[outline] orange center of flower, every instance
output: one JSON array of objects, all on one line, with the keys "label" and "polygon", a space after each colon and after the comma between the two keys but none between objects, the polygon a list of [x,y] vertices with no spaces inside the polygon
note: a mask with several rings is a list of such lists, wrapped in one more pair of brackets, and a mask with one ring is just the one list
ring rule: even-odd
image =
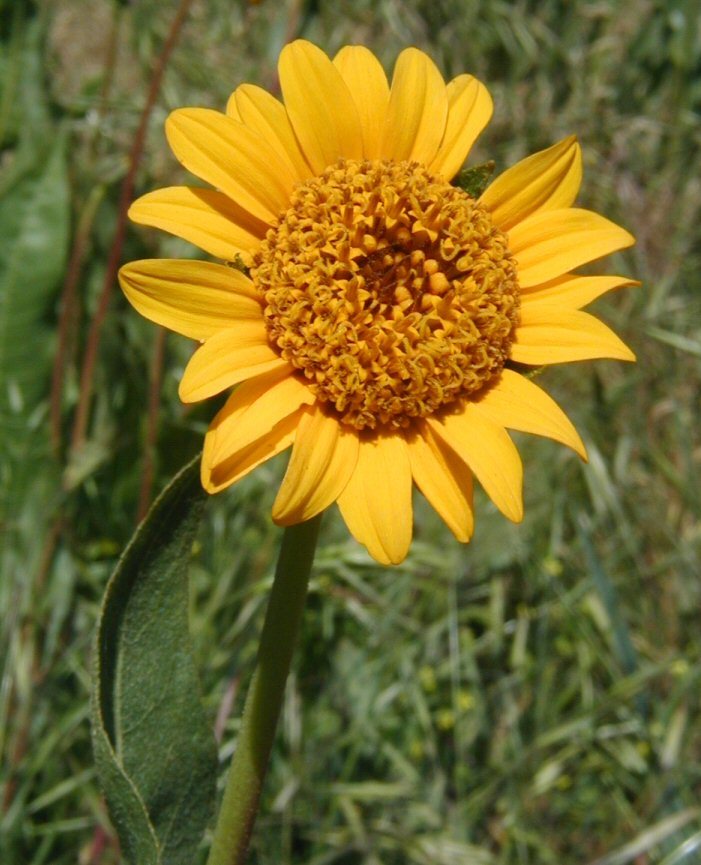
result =
[{"label": "orange center of flower", "polygon": [[320,175],[299,185],[292,194],[289,208],[268,233],[255,257],[251,275],[264,298],[264,315],[271,345],[303,375],[316,396],[337,414],[340,421],[357,429],[400,428],[481,389],[502,369],[509,354],[519,310],[517,275],[505,235],[494,226],[487,211],[465,192],[438,179],[417,163],[342,160]]}]

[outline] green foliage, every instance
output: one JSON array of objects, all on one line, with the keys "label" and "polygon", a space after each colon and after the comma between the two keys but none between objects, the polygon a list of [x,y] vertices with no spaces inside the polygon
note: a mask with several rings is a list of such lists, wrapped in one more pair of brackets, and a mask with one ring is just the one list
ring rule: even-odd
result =
[{"label": "green foliage", "polygon": [[70,195],[65,134],[61,128],[52,128],[48,121],[40,59],[41,29],[36,22],[25,31],[17,25],[13,31],[3,67],[0,124],[0,141],[15,140],[13,158],[0,175],[0,479],[0,525],[16,518],[17,493],[34,481],[37,464],[45,462],[48,439],[42,402],[48,393],[52,359],[55,342],[50,314],[66,263],[70,233]]},{"label": "green foliage", "polygon": [[[596,310],[639,354],[635,368],[607,361],[546,370],[538,379],[560,402],[586,438],[590,459],[584,468],[555,444],[518,436],[526,471],[526,521],[512,528],[479,497],[475,540],[461,548],[422,500],[416,499],[416,543],[402,568],[379,569],[353,544],[335,511],[326,516],[295,674],[290,684],[252,860],[260,865],[488,865],[691,865],[701,850],[698,792],[701,781],[701,638],[697,621],[701,597],[701,473],[698,416],[700,383],[701,55],[696,1],[350,0],[290,3],[197,0],[174,51],[149,126],[135,193],[188,181],[166,146],[162,120],[177,105],[221,105],[241,80],[275,88],[275,60],[284,38],[298,32],[332,51],[349,41],[367,44],[389,68],[401,47],[412,43],[430,52],[447,77],[467,71],[480,76],[493,94],[496,113],[467,164],[496,160],[496,174],[521,157],[574,132],[582,143],[586,170],[579,202],[625,225],[639,241],[605,270],[631,274],[644,284],[598,302]],[[198,451],[215,406],[182,407],[176,386],[192,347],[169,335],[159,379],[154,329],[114,294],[100,339],[87,441],[78,454],[69,447],[87,331],[95,311],[116,226],[120,186],[150,78],[175,7],[153,1],[46,0],[5,4],[0,11],[0,273],[0,329],[2,531],[0,593],[0,863],[11,865],[116,865],[123,860],[94,775],[88,716],[92,639],[106,582],[133,530],[145,468],[153,468],[155,490]],[[231,755],[270,583],[278,533],[268,515],[285,458],[266,465],[211,502],[196,539],[190,594],[192,640],[208,715],[216,718],[222,768]],[[49,449],[50,372],[68,251],[80,237],[76,293],[69,320],[57,459]],[[129,227],[122,258],[200,254],[187,245],[153,231]],[[150,382],[160,395],[155,432],[148,432]]]},{"label": "green foliage", "polygon": [[205,498],[199,482],[199,458],[194,459],[162,493],[125,552],[107,587],[98,625],[94,675],[93,728],[97,769],[126,858],[133,865],[193,865],[205,829],[213,815],[217,761],[214,739],[200,699],[198,679],[190,646],[188,627],[187,563]]},{"label": "green foliage", "polygon": [[494,161],[491,160],[480,165],[462,169],[453,181],[453,185],[462,189],[474,198],[478,198],[486,188],[491,178],[496,166]]},{"label": "green foliage", "polygon": [[45,394],[53,351],[53,339],[48,320],[48,311],[65,266],[69,233],[69,195],[65,136],[60,136],[47,153],[41,153],[30,171],[5,190],[0,211],[0,414],[2,420],[0,431],[6,444],[28,418],[41,396]]}]

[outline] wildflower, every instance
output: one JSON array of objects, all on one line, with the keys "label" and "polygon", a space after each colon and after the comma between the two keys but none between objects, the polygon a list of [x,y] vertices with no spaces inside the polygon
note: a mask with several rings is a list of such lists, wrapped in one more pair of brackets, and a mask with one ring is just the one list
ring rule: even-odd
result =
[{"label": "wildflower", "polygon": [[290,462],[273,507],[274,520],[284,526],[307,520],[336,501],[351,532],[380,563],[399,563],[406,555],[412,536],[412,481],[462,542],[473,533],[473,475],[508,519],[522,519],[522,463],[507,428],[550,437],[586,456],[579,434],[557,404],[520,369],[602,356],[632,361],[632,353],[609,328],[580,308],[605,292],[632,282],[624,277],[575,275],[575,268],[634,243],[631,234],[593,212],[572,207],[581,182],[581,153],[573,136],[508,168],[478,199],[450,183],[492,114],[492,101],[483,84],[465,73],[446,84],[430,58],[412,47],[399,54],[390,86],[377,59],[365,47],[346,46],[331,60],[312,43],[297,41],[283,48],[278,66],[284,104],[257,86],[243,84],[232,94],[225,113],[191,107],[172,112],[165,127],[169,142],[180,163],[214,188],[172,187],[149,193],[132,204],[131,219],[183,237],[228,264],[186,260],[146,260],[125,265],[119,277],[128,299],[145,317],[202,342],[184,372],[179,391],[184,402],[204,400],[238,385],[208,428],[202,462],[202,483],[212,494],[230,485],[265,460],[292,446]]}]

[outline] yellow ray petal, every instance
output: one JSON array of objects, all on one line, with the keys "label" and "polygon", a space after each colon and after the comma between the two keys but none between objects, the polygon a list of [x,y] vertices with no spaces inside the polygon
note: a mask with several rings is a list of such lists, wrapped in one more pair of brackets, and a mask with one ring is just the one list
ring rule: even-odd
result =
[{"label": "yellow ray petal", "polygon": [[620,276],[586,276],[570,274],[565,275],[522,291],[520,299],[522,305],[531,308],[543,305],[551,308],[555,307],[574,310],[582,308],[607,292],[616,288],[641,285],[639,281]]},{"label": "yellow ray petal", "polygon": [[128,300],[144,317],[173,331],[195,339],[206,339],[244,319],[252,320],[262,325],[263,321],[261,307],[250,280],[243,273],[219,264],[198,261],[149,259],[132,262],[122,267],[119,273],[119,282]]},{"label": "yellow ray petal", "polygon": [[272,430],[278,422],[287,417],[304,405],[310,405],[316,400],[311,391],[293,375],[289,369],[274,369],[247,381],[234,391],[210,425],[210,462],[214,466],[229,460],[238,453],[245,450]]},{"label": "yellow ray petal", "polygon": [[459,413],[430,418],[426,421],[439,438],[446,444],[468,465],[498,509],[511,521],[520,522],[523,517],[522,490],[523,469],[521,459],[511,439],[501,424],[496,423],[479,410],[474,403],[466,402]]},{"label": "yellow ray petal", "polygon": [[517,261],[519,286],[528,288],[553,279],[581,265],[633,244],[636,240],[627,231],[596,213],[582,209],[569,208],[541,211],[525,219],[509,231],[509,246]]},{"label": "yellow ray petal", "polygon": [[187,365],[180,383],[179,394],[182,401],[187,403],[199,401],[215,395],[240,382],[269,370],[277,368],[287,368],[288,364],[273,351],[268,344],[266,331],[262,320],[242,320],[212,336],[195,352]]},{"label": "yellow ray petal", "polygon": [[362,158],[363,141],[359,117],[353,98],[340,73],[323,51],[307,41],[297,40],[284,47],[280,55],[278,69],[286,109],[302,150],[314,173],[318,174],[342,157],[354,159]]},{"label": "yellow ray petal", "polygon": [[555,401],[544,391],[527,378],[509,369],[504,369],[498,382],[475,404],[476,408],[497,424],[512,429],[547,437],[560,442],[570,447],[585,460],[586,450],[580,437],[572,423]]},{"label": "yellow ray petal", "polygon": [[228,261],[233,261],[239,254],[246,265],[250,265],[252,252],[259,246],[268,226],[238,206],[225,195],[214,190],[189,187],[169,187],[157,190],[141,197],[132,204],[128,212],[130,219],[136,223],[161,229],[196,245],[213,256]]},{"label": "yellow ray petal", "polygon": [[395,65],[381,147],[381,158],[397,160],[414,160],[428,166],[436,155],[445,130],[448,111],[448,100],[445,83],[438,69],[427,55],[415,48],[406,48],[399,56]]},{"label": "yellow ray petal", "polygon": [[310,391],[291,376],[289,370],[277,369],[248,380],[235,390],[213,421],[205,439],[201,473],[203,486],[212,494],[234,482],[262,462],[283,450],[293,442],[303,405],[310,403],[314,398]]},{"label": "yellow ray petal", "polygon": [[378,435],[370,439],[361,441],[356,468],[345,488],[338,498],[338,504],[342,515],[351,533],[378,562],[385,564],[398,564],[405,558],[411,542],[413,518],[411,496],[412,477],[407,443],[401,435]]},{"label": "yellow ray petal", "polygon": [[413,478],[419,489],[452,531],[458,541],[468,542],[472,536],[474,526],[472,474],[466,464],[460,459],[433,434],[425,423],[415,436],[408,439],[409,453]]},{"label": "yellow ray petal", "polygon": [[279,160],[283,161],[298,180],[304,180],[312,176],[312,170],[303,155],[284,106],[280,101],[262,88],[251,84],[243,84],[237,88],[231,96],[227,105],[227,115],[243,123],[271,146],[275,151]]},{"label": "yellow ray petal", "polygon": [[333,63],[339,71],[350,91],[357,108],[362,132],[363,144],[363,154],[366,159],[376,159],[380,157],[381,138],[386,116],[389,99],[389,87],[385,73],[378,59],[365,46],[344,46],[333,59]]},{"label": "yellow ray petal", "polygon": [[206,437],[202,461],[202,484],[208,492],[217,492],[235,482],[257,466],[289,447],[295,439],[304,406],[313,403],[315,398],[311,391],[285,370],[273,370],[246,382],[236,389],[212,422]]},{"label": "yellow ray petal", "polygon": [[226,116],[239,123],[245,123],[242,117],[238,106],[236,97],[237,91],[235,90],[230,95],[227,101],[225,110]]},{"label": "yellow ray petal", "polygon": [[592,315],[579,310],[565,310],[552,306],[548,308],[543,305],[521,307],[521,320],[512,345],[510,355],[515,362],[536,366],[598,358],[610,358],[629,361],[635,361],[635,355],[612,330]]},{"label": "yellow ray petal", "polygon": [[348,482],[356,466],[358,455],[359,441],[357,433],[339,425],[338,421],[315,406],[305,412],[300,419],[290,462],[273,507],[273,520],[280,525],[290,525],[309,519],[322,511],[336,500]]},{"label": "yellow ray petal", "polygon": [[575,136],[570,136],[562,141],[519,162],[499,176],[481,196],[480,203],[489,210],[496,225],[503,231],[507,231],[527,217],[540,211],[567,208],[571,206],[579,192],[582,176],[582,163],[581,150]]},{"label": "yellow ray petal", "polygon": [[290,192],[296,179],[290,169],[278,159],[274,150],[255,132],[219,112],[201,108],[184,108],[172,112],[166,122],[166,134],[170,145],[177,158],[189,171],[219,189],[259,220],[271,224],[288,205]]},{"label": "yellow ray petal", "polygon": [[293,444],[301,410],[300,408],[296,412],[280,421],[267,435],[253,443],[230,459],[213,466],[210,461],[211,439],[209,432],[205,438],[201,469],[201,480],[203,488],[210,493],[217,493],[236,482],[264,462],[282,452]]},{"label": "yellow ray petal", "polygon": [[447,120],[444,135],[437,152],[429,166],[430,171],[449,180],[457,174],[467,157],[474,143],[491,118],[493,110],[493,103],[489,93],[482,83],[472,76],[465,74],[457,77],[447,84],[448,109]]}]

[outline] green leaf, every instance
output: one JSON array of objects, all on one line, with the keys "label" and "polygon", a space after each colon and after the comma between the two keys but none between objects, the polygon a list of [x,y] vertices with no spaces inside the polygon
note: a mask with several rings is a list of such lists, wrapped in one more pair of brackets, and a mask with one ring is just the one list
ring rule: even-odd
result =
[{"label": "green leaf", "polygon": [[188,628],[187,562],[206,497],[199,483],[199,457],[180,472],[155,503],[126,550],[108,584],[98,625],[93,698],[93,736],[97,770],[126,859],[134,865],[194,865],[205,828],[213,815],[216,789],[217,757],[215,741],[201,701]]},{"label": "green leaf", "polygon": [[462,169],[453,180],[453,185],[462,189],[474,198],[478,198],[486,188],[495,169],[495,163],[492,159],[486,162],[470,168]]}]

